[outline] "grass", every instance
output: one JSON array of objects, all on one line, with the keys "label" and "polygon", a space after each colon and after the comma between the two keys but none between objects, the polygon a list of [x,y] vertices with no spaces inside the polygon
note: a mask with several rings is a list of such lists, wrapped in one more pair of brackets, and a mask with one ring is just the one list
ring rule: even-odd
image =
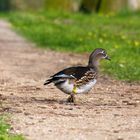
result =
[{"label": "grass", "polygon": [[86,52],[90,52],[96,48],[105,48],[112,59],[111,62],[103,62],[102,69],[105,72],[119,79],[123,80],[132,81],[136,81],[140,80],[140,19],[140,12],[131,13],[127,12],[123,12],[115,15],[111,14],[106,16],[99,14],[93,14],[89,15],[68,13],[54,12],[22,13],[12,12],[14,13],[6,14],[5,16],[13,25],[16,30],[17,31],[28,39],[34,42],[39,46],[43,48],[47,48],[58,51],[66,51],[82,53]]},{"label": "grass", "polygon": [[9,133],[10,125],[6,123],[7,117],[1,116],[0,117],[0,140],[24,140],[24,139],[21,135],[17,135],[11,134]]}]

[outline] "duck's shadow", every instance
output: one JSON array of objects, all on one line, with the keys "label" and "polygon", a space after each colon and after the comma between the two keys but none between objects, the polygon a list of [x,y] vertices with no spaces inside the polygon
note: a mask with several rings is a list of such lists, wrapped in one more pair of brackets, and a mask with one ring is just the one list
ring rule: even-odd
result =
[{"label": "duck's shadow", "polygon": [[71,105],[77,105],[74,103],[70,103],[66,101],[68,100],[64,99],[60,100],[61,99],[55,99],[43,98],[31,97],[32,102],[35,102],[40,104],[44,103],[42,104],[46,103],[44,104],[58,104]]},{"label": "duck's shadow", "polygon": [[66,102],[68,101],[65,99],[59,100],[61,99],[56,99],[52,98],[54,99],[47,98],[35,97],[31,97],[32,103],[45,104],[51,105],[56,104],[63,105],[80,106],[88,108],[103,107],[110,107],[108,108],[112,107],[110,108],[114,107],[118,107],[119,105],[117,103],[113,104],[107,103],[95,102],[87,101],[79,100],[75,103]]},{"label": "duck's shadow", "polygon": [[103,107],[121,107],[125,105],[119,104],[117,102],[113,102],[113,103],[107,101],[103,103],[101,101],[97,100],[88,101],[88,100],[77,99],[76,102],[77,103],[71,103],[67,102],[67,99],[65,98],[61,99],[56,97],[57,98],[53,98],[49,97],[51,98],[37,97],[20,97],[16,95],[11,95],[13,96],[4,96],[7,101],[8,102],[12,104],[14,104],[15,103],[20,105],[21,103],[26,104],[26,103],[33,104],[38,104],[42,105],[40,104],[53,105],[64,105],[75,106],[79,106],[88,108]]}]

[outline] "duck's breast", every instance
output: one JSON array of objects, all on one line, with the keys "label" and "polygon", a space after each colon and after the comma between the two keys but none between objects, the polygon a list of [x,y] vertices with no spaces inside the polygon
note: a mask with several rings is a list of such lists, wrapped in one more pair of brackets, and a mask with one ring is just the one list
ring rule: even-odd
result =
[{"label": "duck's breast", "polygon": [[86,84],[76,88],[76,93],[80,94],[81,93],[86,93],[90,91],[95,84],[97,80],[95,79],[93,80],[92,80]]}]

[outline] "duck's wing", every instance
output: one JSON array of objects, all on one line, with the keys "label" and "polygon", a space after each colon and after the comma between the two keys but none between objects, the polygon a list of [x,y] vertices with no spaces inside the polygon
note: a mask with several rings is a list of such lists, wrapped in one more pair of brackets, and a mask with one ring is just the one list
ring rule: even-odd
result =
[{"label": "duck's wing", "polygon": [[75,81],[75,85],[76,87],[79,86],[77,87],[82,86],[88,84],[90,82],[96,81],[97,77],[97,71],[93,70],[89,70],[85,72],[81,77],[82,78],[80,78]]},{"label": "duck's wing", "polygon": [[88,67],[84,67],[78,66],[77,67],[73,67],[67,68],[57,73],[52,76],[47,80],[45,81],[44,85],[50,84],[52,82],[56,84],[57,83],[62,83],[66,81],[68,79],[73,79],[77,80],[82,78],[80,77],[83,77],[86,73],[86,72],[90,70]]}]

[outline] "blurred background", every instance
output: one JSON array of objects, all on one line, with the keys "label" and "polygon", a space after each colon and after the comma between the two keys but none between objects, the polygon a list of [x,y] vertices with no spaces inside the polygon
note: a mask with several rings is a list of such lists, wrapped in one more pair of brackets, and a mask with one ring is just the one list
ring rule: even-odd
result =
[{"label": "blurred background", "polygon": [[14,30],[27,39],[35,43],[38,47],[45,48],[57,51],[73,52],[80,53],[90,53],[93,49],[102,47],[108,51],[112,58],[112,63],[103,63],[103,67],[102,70],[109,74],[114,76],[119,79],[123,80],[134,81],[140,80],[140,14],[140,0],[0,0],[0,17],[4,18],[10,22],[13,26]]},{"label": "blurred background", "polygon": [[0,9],[1,11],[18,10],[24,10],[22,11],[31,10],[43,10],[41,9],[50,10],[59,10],[68,11],[77,12],[81,11],[86,13],[97,12],[104,12],[102,13],[114,12],[119,11],[123,9],[135,10],[139,10],[140,8],[140,0],[0,0]]}]

